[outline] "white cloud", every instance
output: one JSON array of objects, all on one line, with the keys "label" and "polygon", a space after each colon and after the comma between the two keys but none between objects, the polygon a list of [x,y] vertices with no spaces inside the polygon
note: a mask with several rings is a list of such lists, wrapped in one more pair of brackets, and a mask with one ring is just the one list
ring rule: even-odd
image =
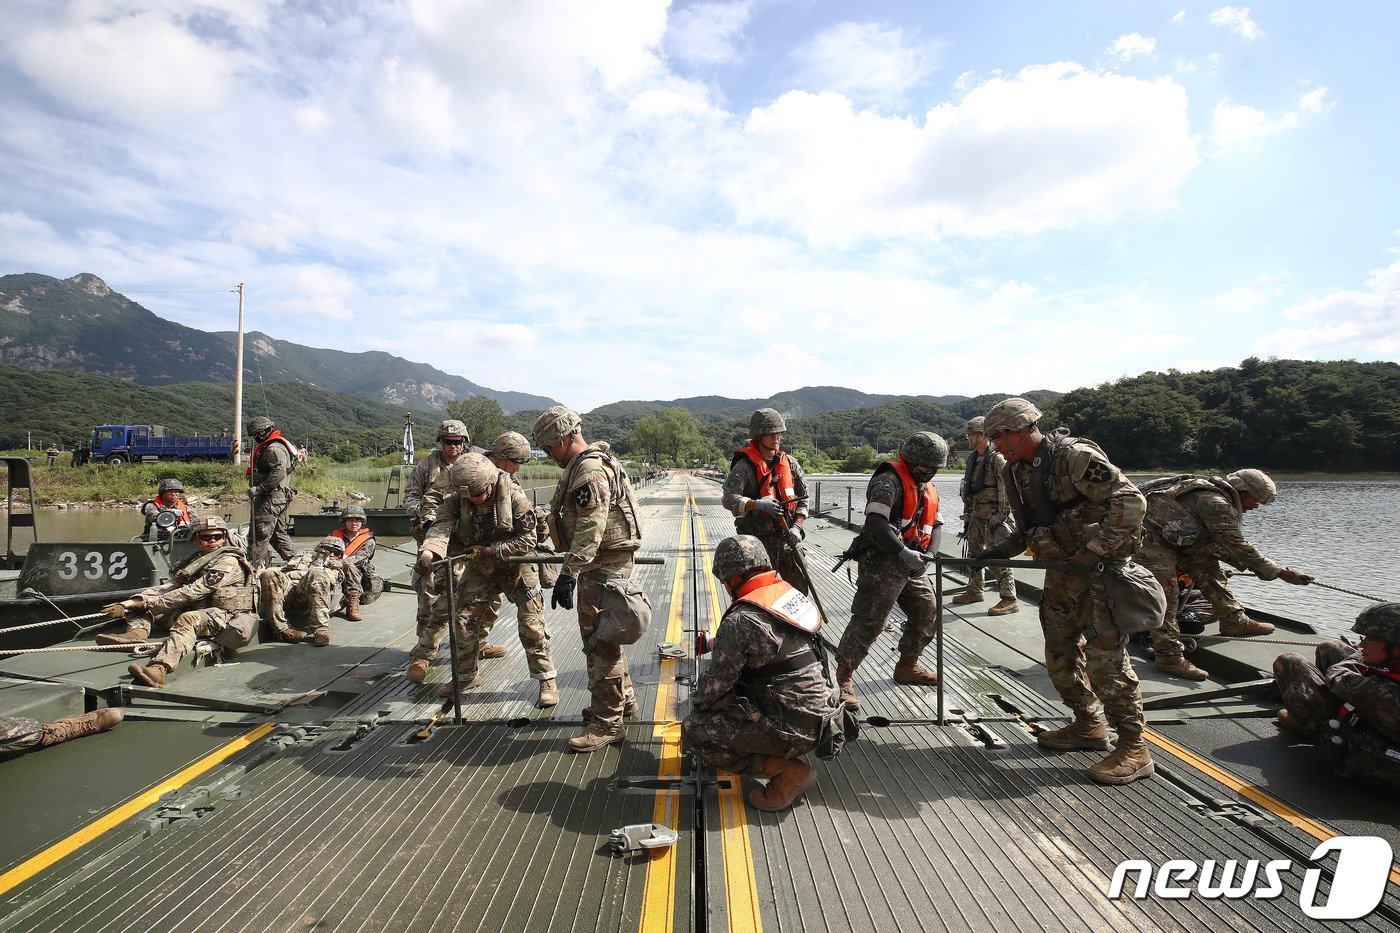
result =
[{"label": "white cloud", "polygon": [[1250,17],[1250,7],[1222,7],[1211,12],[1209,19],[1211,25],[1222,27],[1246,39],[1251,41],[1262,36],[1262,32],[1257,25]]},{"label": "white cloud", "polygon": [[797,84],[810,90],[838,92],[859,103],[885,108],[900,105],[910,90],[924,83],[937,67],[937,49],[933,43],[914,41],[899,29],[872,23],[845,22],[830,27],[793,53],[800,68]]},{"label": "white cloud", "polygon": [[520,322],[490,324],[480,329],[478,342],[481,346],[498,349],[512,349],[521,350],[530,348],[535,343],[535,334],[530,328]]},{"label": "white cloud", "polygon": [[738,2],[704,2],[685,7],[672,15],[666,34],[666,46],[673,56],[686,63],[697,65],[714,65],[735,62],[740,56],[740,43],[743,38],[743,30],[752,14],[753,5],[751,0],[738,0]]},{"label": "white cloud", "polygon": [[1331,105],[1326,99],[1327,89],[1324,85],[1299,96],[1295,109],[1272,116],[1254,107],[1222,101],[1213,108],[1211,141],[1214,149],[1220,152],[1255,151],[1268,137],[1297,128],[1307,120],[1330,109]]},{"label": "white cloud", "polygon": [[1155,38],[1143,36],[1136,32],[1132,32],[1118,37],[1107,50],[1109,55],[1121,62],[1126,62],[1136,57],[1150,55],[1155,51],[1156,43]]},{"label": "white cloud", "polygon": [[1257,339],[1252,346],[1257,353],[1309,359],[1331,359],[1342,357],[1361,359],[1392,359],[1400,354],[1400,259],[1370,272],[1365,289],[1344,290],[1295,304],[1284,311],[1283,316],[1297,325],[1278,329]]},{"label": "white cloud", "polygon": [[344,321],[350,321],[355,315],[346,302],[362,294],[360,286],[341,270],[321,264],[288,267],[279,278],[282,293],[292,296],[270,302],[269,307],[275,314],[279,313]]},{"label": "white cloud", "polygon": [[1171,22],[1179,24],[1184,23],[1187,18],[1186,10],[1180,10],[1171,17]]}]

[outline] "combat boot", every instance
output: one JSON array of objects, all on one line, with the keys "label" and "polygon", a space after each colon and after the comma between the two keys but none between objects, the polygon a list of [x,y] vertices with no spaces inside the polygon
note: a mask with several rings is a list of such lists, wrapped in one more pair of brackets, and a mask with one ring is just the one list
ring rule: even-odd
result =
[{"label": "combat boot", "polygon": [[118,633],[103,632],[95,636],[95,644],[102,645],[137,644],[145,642],[149,636],[149,629],[142,629],[129,626],[125,631]]},{"label": "combat boot", "polygon": [[[465,690],[479,688],[482,684],[482,680],[479,674],[473,674],[469,678],[461,677],[461,689]],[[438,692],[439,697],[447,698],[453,696],[453,685],[450,679],[440,686]]]},{"label": "combat boot", "polygon": [[1186,679],[1196,681],[1205,681],[1208,677],[1207,672],[1183,657],[1173,661],[1169,662],[1159,658],[1155,661],[1155,665],[1158,670]]},{"label": "combat boot", "polygon": [[597,723],[590,723],[581,733],[569,739],[568,744],[570,750],[579,753],[591,753],[612,744],[621,743],[625,735],[624,731],[621,726],[611,731]]},{"label": "combat boot", "polygon": [[1222,620],[1220,624],[1220,635],[1232,637],[1250,637],[1270,634],[1275,631],[1274,625],[1254,620],[1246,617]]},{"label": "combat boot", "polygon": [[312,637],[312,644],[317,647],[324,647],[330,644],[330,632],[328,626],[321,626],[314,631]]},{"label": "combat boot", "polygon": [[1146,740],[1140,737],[1132,739],[1121,739],[1113,751],[1103,760],[1090,767],[1090,778],[1097,782],[1116,785],[1128,784],[1138,779],[1148,777],[1156,771]]},{"label": "combat boot", "polygon": [[1109,750],[1107,725],[1100,715],[1076,712],[1074,721],[1060,729],[1040,732],[1036,737],[1037,743],[1042,747],[1054,750],[1073,750],[1078,749]]},{"label": "combat boot", "polygon": [[955,605],[966,605],[984,602],[984,594],[980,591],[964,590],[962,593],[952,598],[951,602]]},{"label": "combat boot", "polygon": [[996,604],[988,609],[987,614],[990,616],[999,616],[1017,613],[1019,610],[1019,602],[1013,597],[1001,598]]},{"label": "combat boot", "polygon": [[171,668],[162,662],[155,661],[144,667],[138,664],[129,664],[128,671],[135,681],[147,686],[161,688],[165,686],[168,675],[172,672]]},{"label": "combat boot", "polygon": [[762,774],[769,776],[770,780],[765,787],[754,790],[749,796],[750,803],[761,811],[776,812],[789,808],[798,797],[810,789],[816,783],[816,776],[811,766],[800,759],[768,756],[761,767]]},{"label": "combat boot", "polygon": [[853,682],[853,669],[839,664],[836,670],[836,681],[840,691],[840,699],[846,707],[852,710],[858,710],[860,706],[860,701],[854,689]]},{"label": "combat boot", "polygon": [[107,731],[122,721],[123,713],[120,709],[105,708],[80,716],[63,718],[43,725],[41,743],[43,748],[84,736]]},{"label": "combat boot", "polygon": [[558,704],[559,700],[559,695],[555,678],[550,678],[539,681],[539,694],[537,704],[539,708],[545,708],[552,707]]},{"label": "combat boot", "polygon": [[635,716],[639,711],[639,703],[634,695],[629,697],[625,698],[622,712],[625,717]]},{"label": "combat boot", "polygon": [[407,671],[407,678],[411,683],[420,684],[424,682],[430,666],[430,662],[426,659],[415,658],[410,661]]},{"label": "combat boot", "polygon": [[937,674],[923,667],[919,662],[917,655],[902,655],[893,671],[894,683],[908,685],[938,686],[939,681]]},{"label": "combat boot", "polygon": [[360,610],[360,593],[346,595],[346,601],[345,616],[348,621],[362,621],[363,617]]},{"label": "combat boot", "polygon": [[278,625],[274,623],[272,627],[275,637],[280,641],[292,644],[299,643],[306,637],[305,632],[298,628],[287,625]]},{"label": "combat boot", "polygon": [[494,659],[504,657],[507,653],[507,647],[501,644],[487,643],[482,646],[479,652],[479,659]]}]

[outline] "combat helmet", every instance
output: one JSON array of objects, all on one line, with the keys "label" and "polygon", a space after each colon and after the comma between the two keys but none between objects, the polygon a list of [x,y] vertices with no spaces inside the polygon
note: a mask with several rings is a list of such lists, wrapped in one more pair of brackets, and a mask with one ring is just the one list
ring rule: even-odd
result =
[{"label": "combat helmet", "polygon": [[1400,602],[1387,602],[1377,604],[1364,609],[1357,617],[1352,629],[1356,633],[1376,639],[1392,646],[1400,646]]},{"label": "combat helmet", "polygon": [[1239,492],[1248,494],[1260,505],[1268,505],[1276,499],[1277,493],[1277,487],[1273,480],[1261,470],[1250,468],[1234,472],[1226,476],[1226,481]]},{"label": "combat helmet", "polygon": [[966,425],[966,433],[974,433],[985,434],[984,430],[985,416],[976,416],[968,421]]},{"label": "combat helmet", "polygon": [[536,443],[543,448],[548,448],[581,429],[581,418],[576,412],[563,405],[551,407],[539,416],[533,427],[533,433]]},{"label": "combat helmet", "polygon": [[185,487],[179,479],[175,478],[166,478],[161,480],[158,489],[158,494],[163,494],[170,491],[185,492]]},{"label": "combat helmet", "polygon": [[192,520],[188,527],[191,537],[210,532],[221,532],[227,540],[229,533],[228,525],[220,518],[216,516],[202,516]]},{"label": "combat helmet", "polygon": [[936,470],[946,465],[948,453],[947,443],[939,436],[931,432],[923,431],[911,435],[900,447],[899,455],[908,467],[923,467]]},{"label": "combat helmet", "polygon": [[491,451],[493,455],[518,464],[524,464],[530,462],[532,454],[529,442],[524,436],[516,432],[510,431],[502,434],[494,441]]},{"label": "combat helmet", "polygon": [[1041,418],[1041,411],[1031,402],[1021,397],[1011,397],[996,404],[984,415],[983,432],[991,440],[1009,431],[1016,431],[1034,424]]},{"label": "combat helmet", "polygon": [[773,408],[761,408],[752,413],[749,424],[749,438],[757,438],[767,434],[784,433],[788,430],[781,414]]},{"label": "combat helmet", "polygon": [[344,554],[345,542],[340,538],[332,535],[324,537],[318,541],[315,547],[315,551],[325,551],[333,554],[338,557],[342,557]]},{"label": "combat helmet", "polygon": [[350,518],[356,518],[367,521],[367,516],[363,507],[357,504],[353,504],[342,509],[340,516],[342,522]]},{"label": "combat helmet", "polygon": [[247,429],[250,436],[257,437],[269,431],[274,427],[274,423],[271,419],[264,416],[258,416],[250,419],[247,423]]},{"label": "combat helmet", "polygon": [[713,557],[712,574],[721,581],[743,576],[752,570],[771,569],[771,559],[762,543],[755,537],[747,535],[736,535],[725,539],[717,546]]},{"label": "combat helmet", "polygon": [[437,432],[436,438],[440,441],[446,438],[462,438],[466,443],[470,444],[470,435],[463,421],[455,419],[446,419],[440,422]]},{"label": "combat helmet", "polygon": [[459,492],[471,496],[479,496],[496,481],[499,471],[496,466],[479,454],[467,454],[455,462],[447,471],[449,481]]}]

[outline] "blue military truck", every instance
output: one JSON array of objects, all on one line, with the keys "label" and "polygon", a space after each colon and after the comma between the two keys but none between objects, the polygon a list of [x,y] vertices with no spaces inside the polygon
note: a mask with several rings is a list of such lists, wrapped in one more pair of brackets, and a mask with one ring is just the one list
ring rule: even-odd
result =
[{"label": "blue military truck", "polygon": [[168,436],[165,426],[151,425],[103,425],[95,428],[87,449],[75,451],[74,459],[75,465],[90,462],[103,462],[111,464],[170,461],[197,462],[231,459],[233,451],[234,438],[230,436]]}]

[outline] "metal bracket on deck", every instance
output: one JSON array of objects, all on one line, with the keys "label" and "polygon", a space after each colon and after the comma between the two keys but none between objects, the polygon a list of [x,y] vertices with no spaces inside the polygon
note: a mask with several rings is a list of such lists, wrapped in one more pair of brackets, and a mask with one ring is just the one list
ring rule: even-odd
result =
[{"label": "metal bracket on deck", "polygon": [[1243,802],[1219,798],[1187,803],[1187,807],[1203,818],[1221,821],[1232,820],[1248,826],[1259,826],[1274,822],[1269,814]]},{"label": "metal bracket on deck", "polygon": [[658,644],[658,654],[661,659],[683,659],[687,656],[683,646],[668,642],[663,642]]},{"label": "metal bracket on deck", "polygon": [[162,796],[154,814],[146,819],[146,836],[150,836],[167,829],[192,824],[213,812],[219,802],[237,800],[247,795],[236,785],[223,788],[209,785],[198,785],[181,791],[172,791]]},{"label": "metal bracket on deck", "polygon": [[622,854],[632,851],[645,850],[668,847],[675,844],[678,839],[678,832],[664,825],[651,823],[630,825],[614,830],[610,833],[610,846],[614,854]]}]

